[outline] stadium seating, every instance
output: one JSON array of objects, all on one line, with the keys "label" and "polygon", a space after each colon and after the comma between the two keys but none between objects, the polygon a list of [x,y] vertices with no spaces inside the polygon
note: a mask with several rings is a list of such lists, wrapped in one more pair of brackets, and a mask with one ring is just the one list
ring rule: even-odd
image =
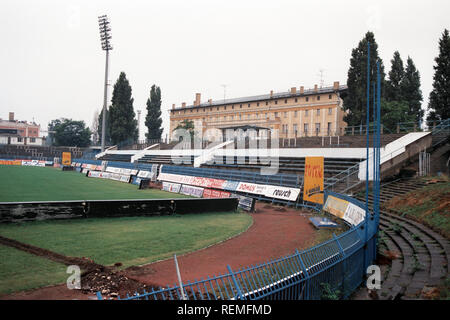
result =
[{"label": "stadium seating", "polygon": [[7,158],[31,158],[39,160],[52,160],[56,157],[61,157],[62,152],[71,152],[73,158],[80,157],[83,155],[83,149],[76,147],[65,147],[43,146],[17,145],[0,145],[0,156]]},{"label": "stadium seating", "polygon": [[[224,156],[215,156],[210,164],[207,163],[202,165],[202,167],[229,169],[242,169],[250,171],[259,171],[261,168],[270,166],[271,164],[263,159],[257,163],[251,163],[251,159],[248,157],[233,157],[229,158]],[[324,173],[325,177],[329,177],[346,170],[349,168],[354,166],[364,159],[352,158],[324,158]],[[285,157],[280,157],[278,160],[279,172],[286,173],[290,173],[303,174],[305,162],[305,158]]]},{"label": "stadium seating", "polygon": [[98,160],[115,161],[130,162],[133,155],[134,154],[117,154],[107,153],[102,156],[98,158]]},{"label": "stadium seating", "polygon": [[[280,137],[278,142],[278,146],[273,146],[280,148],[366,148],[366,135],[359,135],[355,136],[349,135],[350,136],[316,137],[304,137],[293,139],[287,139]],[[257,140],[250,141],[247,137],[245,140],[239,141],[235,141],[235,149],[242,148],[246,148],[264,146],[271,147],[271,139]],[[385,134],[381,135],[381,147],[403,136],[406,133],[399,133],[397,134]],[[373,139],[371,136],[370,141],[370,145],[372,147]]]}]

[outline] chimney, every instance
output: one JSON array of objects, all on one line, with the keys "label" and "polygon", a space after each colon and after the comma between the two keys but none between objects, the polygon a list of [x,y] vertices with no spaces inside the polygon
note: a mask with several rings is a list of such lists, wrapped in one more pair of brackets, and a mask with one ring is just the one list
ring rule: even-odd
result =
[{"label": "chimney", "polygon": [[9,120],[10,122],[14,122],[14,112],[9,112]]},{"label": "chimney", "polygon": [[172,109],[175,109],[175,104],[172,104]]},{"label": "chimney", "polygon": [[300,86],[300,94],[304,94],[304,86]]},{"label": "chimney", "polygon": [[336,90],[340,89],[339,88],[339,81],[335,81],[333,85],[333,89]]},{"label": "chimney", "polygon": [[196,97],[195,99],[194,106],[198,106],[200,105],[201,95],[200,93],[196,93]]},{"label": "chimney", "polygon": [[316,83],[314,86],[314,92],[318,92],[318,86]]},{"label": "chimney", "polygon": [[291,94],[295,95],[296,93],[296,87],[292,87],[291,90]]},{"label": "chimney", "polygon": [[211,106],[212,103],[212,99],[209,99],[208,102]]},{"label": "chimney", "polygon": [[272,99],[273,95],[273,90],[271,90],[270,92],[270,96]]},{"label": "chimney", "polygon": [[182,108],[185,108],[186,106],[186,102],[183,102],[182,104]]}]

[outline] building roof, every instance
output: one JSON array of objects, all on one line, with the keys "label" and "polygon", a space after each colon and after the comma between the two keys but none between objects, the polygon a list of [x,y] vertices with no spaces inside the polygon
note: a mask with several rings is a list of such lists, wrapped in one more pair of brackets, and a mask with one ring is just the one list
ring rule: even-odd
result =
[{"label": "building roof", "polygon": [[280,92],[271,94],[267,94],[251,96],[237,98],[225,99],[202,103],[197,106],[191,105],[184,107],[175,107],[175,110],[179,110],[195,108],[207,107],[224,105],[261,101],[277,99],[281,98],[298,97],[312,95],[323,94],[337,92],[342,92],[348,89],[347,85],[340,85],[338,90],[335,90],[333,86],[321,88],[317,88],[317,92],[315,89],[305,89],[303,93],[297,90],[295,94],[290,91]]}]

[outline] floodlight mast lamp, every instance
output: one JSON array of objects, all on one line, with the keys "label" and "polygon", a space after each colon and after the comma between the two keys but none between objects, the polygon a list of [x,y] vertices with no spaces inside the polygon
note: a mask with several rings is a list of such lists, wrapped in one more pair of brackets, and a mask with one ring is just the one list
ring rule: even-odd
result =
[{"label": "floodlight mast lamp", "polygon": [[104,100],[103,107],[102,126],[101,149],[102,153],[105,148],[105,139],[106,117],[107,93],[108,82],[109,50],[112,50],[112,46],[110,42],[111,36],[111,29],[109,25],[110,23],[106,15],[98,17],[100,35],[102,50],[106,51],[105,77],[104,88]]}]

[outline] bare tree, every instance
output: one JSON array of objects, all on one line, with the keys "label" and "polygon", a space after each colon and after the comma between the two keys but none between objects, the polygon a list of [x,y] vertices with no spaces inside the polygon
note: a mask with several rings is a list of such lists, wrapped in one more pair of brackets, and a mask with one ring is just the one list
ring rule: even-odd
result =
[{"label": "bare tree", "polygon": [[99,137],[98,133],[99,123],[98,121],[99,117],[99,111],[97,110],[95,110],[93,118],[92,127],[91,125],[92,137],[92,143],[95,144],[99,143]]}]

